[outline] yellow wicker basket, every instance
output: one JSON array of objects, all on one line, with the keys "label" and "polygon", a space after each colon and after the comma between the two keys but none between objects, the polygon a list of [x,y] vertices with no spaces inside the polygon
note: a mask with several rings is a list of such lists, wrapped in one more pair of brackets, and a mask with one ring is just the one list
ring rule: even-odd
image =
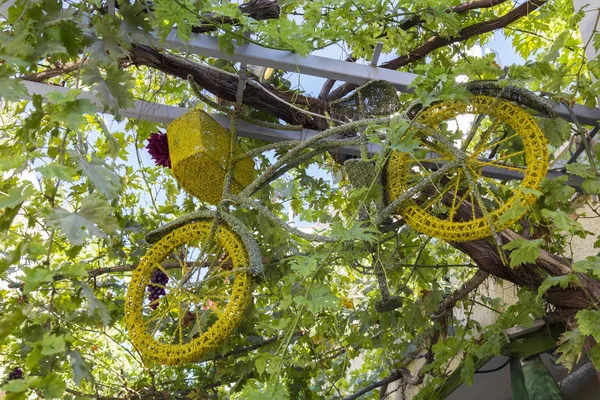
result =
[{"label": "yellow wicker basket", "polygon": [[[232,137],[230,133],[206,113],[200,110],[194,110],[174,120],[167,128],[167,133],[172,170],[175,177],[184,190],[201,200],[214,205],[218,204],[221,199],[224,182],[227,171],[230,143]],[[231,189],[232,194],[237,194],[255,178],[254,161],[250,158],[245,158],[240,160],[235,164]],[[234,143],[234,155],[242,154],[238,143]]]}]

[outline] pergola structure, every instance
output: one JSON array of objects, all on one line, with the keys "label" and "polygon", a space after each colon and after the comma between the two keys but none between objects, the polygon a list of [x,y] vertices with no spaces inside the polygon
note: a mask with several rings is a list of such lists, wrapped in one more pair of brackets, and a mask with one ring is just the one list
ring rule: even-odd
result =
[{"label": "pergola structure", "polygon": [[[401,92],[410,92],[410,84],[418,75],[375,66],[381,52],[381,46],[377,46],[373,59],[369,65],[311,55],[303,57],[294,52],[270,49],[252,43],[236,44],[234,53],[229,53],[220,49],[217,38],[193,32],[188,42],[182,42],[177,35],[177,30],[173,29],[162,43],[157,34],[153,35],[157,45],[163,48],[184,51],[191,54],[292,72],[360,85],[373,80],[384,80],[391,83]],[[120,110],[121,115],[125,117],[168,124],[174,119],[190,111],[190,109],[137,100],[132,108]],[[240,136],[272,142],[307,139],[317,134],[319,131],[304,128],[300,131],[280,130],[261,127],[241,120],[237,129]],[[600,108],[591,109],[579,104],[569,107],[557,102],[552,109],[557,115],[571,122],[594,127],[588,137],[588,142],[594,137],[600,128]],[[36,94],[43,96],[53,91],[65,92],[69,89],[38,82],[22,81],[26,87],[30,97]],[[484,175],[506,180],[522,178],[518,172],[502,170],[497,168],[485,167]],[[100,102],[91,91],[82,91],[79,97],[89,99],[97,108],[99,112],[105,112]],[[229,128],[230,121],[228,116],[220,114],[211,115],[225,128]],[[574,162],[585,149],[583,141],[568,162]],[[340,153],[355,155],[360,154],[358,149],[349,147],[340,149]],[[10,0],[0,6],[0,16],[4,15],[15,0]],[[579,189],[582,179],[572,175],[568,183]],[[549,171],[548,177],[552,178],[565,174],[565,169]],[[114,1],[109,1],[109,12],[114,12]],[[370,145],[370,151],[377,151],[376,145]]]},{"label": "pergola structure", "polygon": [[[269,49],[253,44],[242,44],[235,46],[235,53],[228,53],[221,50],[216,38],[200,34],[193,34],[189,42],[183,43],[177,36],[177,31],[173,30],[159,46],[183,51],[200,56],[211,57],[246,64],[250,64],[356,84],[362,84],[374,80],[384,80],[393,84],[398,91],[409,92],[411,83],[416,78],[415,74],[375,67],[376,59],[367,65],[309,55],[301,58],[297,53],[285,51]],[[125,117],[163,123],[166,124],[191,110],[186,108],[170,106],[147,101],[137,100],[132,108],[124,109],[119,112]],[[296,131],[271,129],[240,121],[237,130],[240,136],[272,142],[307,139],[317,134],[316,130],[304,129]],[[591,109],[580,104],[571,107],[558,103],[553,108],[557,115],[579,125],[594,126],[587,138],[589,142],[600,129],[600,109]],[[22,81],[27,89],[30,98],[34,95],[46,95],[51,92],[60,92],[65,93],[71,89],[37,82]],[[486,166],[483,173],[500,179],[520,179],[519,173]],[[98,112],[105,112],[101,103],[92,91],[82,91],[78,97],[88,99],[97,107]],[[223,126],[229,129],[230,119],[226,115],[216,114],[212,116]],[[578,148],[568,162],[574,162],[585,148],[583,139]],[[548,335],[541,335],[545,345],[552,349],[557,340],[547,341]],[[567,173],[563,170],[548,171],[548,176],[552,178]],[[348,147],[341,150],[347,154],[359,154],[359,149]],[[9,1],[0,7],[0,15],[4,13],[13,2]],[[573,177],[568,183],[579,188],[581,181]],[[528,332],[520,331],[512,334],[511,340],[523,336]],[[518,354],[523,358],[539,354],[531,351],[526,354]],[[516,354],[522,350],[515,344],[510,351]],[[377,150],[376,146],[371,144],[371,151]],[[516,371],[517,376],[523,375],[522,371]],[[380,54],[376,51],[375,59]]]}]

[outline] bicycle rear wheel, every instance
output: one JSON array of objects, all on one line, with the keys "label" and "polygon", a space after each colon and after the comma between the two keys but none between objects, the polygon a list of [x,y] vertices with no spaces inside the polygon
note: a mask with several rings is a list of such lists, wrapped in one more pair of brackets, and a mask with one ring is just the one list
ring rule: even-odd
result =
[{"label": "bicycle rear wheel", "polygon": [[[433,104],[422,111],[415,119],[421,128],[416,128],[421,146],[413,153],[392,152],[386,168],[386,188],[389,201],[395,200],[413,184],[429,176],[443,164],[461,158],[461,165],[434,179],[428,189],[400,204],[397,211],[409,225],[419,232],[448,241],[467,241],[492,236],[493,230],[501,231],[521,218],[536,199],[535,191],[546,174],[548,163],[547,141],[543,133],[532,117],[518,105],[495,97],[485,96],[472,96],[469,103],[458,101],[446,101]],[[435,138],[436,131],[447,139],[445,145]]]},{"label": "bicycle rear wheel", "polygon": [[133,345],[146,357],[161,364],[174,365],[197,360],[210,350],[218,349],[234,331],[251,301],[251,276],[249,254],[246,243],[228,225],[221,223],[214,232],[214,238],[208,238],[213,222],[213,218],[204,218],[183,225],[169,232],[153,245],[140,262],[133,274],[128,289],[125,307],[125,320]]}]

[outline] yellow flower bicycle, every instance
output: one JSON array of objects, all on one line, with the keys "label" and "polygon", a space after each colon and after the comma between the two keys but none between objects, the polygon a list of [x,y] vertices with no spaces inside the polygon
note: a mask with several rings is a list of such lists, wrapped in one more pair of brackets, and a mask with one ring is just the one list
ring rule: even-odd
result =
[{"label": "yellow flower bicycle", "polygon": [[[378,170],[370,171],[370,183],[380,183],[385,191],[384,201],[374,222],[381,223],[391,215],[400,217],[418,232],[446,241],[467,241],[489,237],[515,223],[536,199],[536,190],[546,174],[548,163],[547,141],[541,129],[526,108],[553,118],[550,106],[527,91],[485,84],[469,86],[472,95],[468,101],[439,101],[424,107],[412,106],[400,116],[358,120],[330,128],[307,140],[283,142],[243,153],[232,135],[203,112],[195,110],[173,121],[167,132],[171,168],[176,179],[184,189],[202,201],[216,205],[222,202],[255,209],[278,224],[285,224],[251,198],[256,192],[299,164],[325,152],[344,146],[364,146],[370,135],[379,135],[376,129],[355,133],[369,126],[383,126],[402,119],[405,138],[416,138],[416,145],[412,152],[398,152],[387,147],[382,152]],[[171,365],[200,360],[208,351],[218,349],[235,330],[252,300],[252,277],[262,273],[261,253],[251,231],[227,212],[204,211],[186,215],[149,234],[147,239],[152,245],[134,272],[129,285],[125,308],[125,320],[132,342],[144,356],[156,362]],[[264,173],[256,176],[252,156],[274,148],[288,148]],[[291,233],[316,241],[337,242],[337,237],[309,235],[287,225]],[[520,181],[507,182],[503,175],[520,176]],[[365,165],[373,165],[372,161],[364,160]]]}]

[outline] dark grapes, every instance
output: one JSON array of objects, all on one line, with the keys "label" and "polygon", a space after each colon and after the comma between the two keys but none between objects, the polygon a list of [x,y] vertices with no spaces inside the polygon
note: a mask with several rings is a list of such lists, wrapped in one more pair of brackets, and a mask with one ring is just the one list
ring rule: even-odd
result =
[{"label": "dark grapes", "polygon": [[158,306],[158,299],[166,294],[165,288],[156,285],[166,286],[169,280],[168,276],[164,272],[159,269],[155,269],[152,275],[150,281],[152,283],[147,286],[149,294],[148,293],[148,298],[150,302],[150,306],[154,311]]},{"label": "dark grapes", "polygon": [[21,368],[15,367],[8,375],[8,380],[24,379],[23,378],[23,371]]}]

